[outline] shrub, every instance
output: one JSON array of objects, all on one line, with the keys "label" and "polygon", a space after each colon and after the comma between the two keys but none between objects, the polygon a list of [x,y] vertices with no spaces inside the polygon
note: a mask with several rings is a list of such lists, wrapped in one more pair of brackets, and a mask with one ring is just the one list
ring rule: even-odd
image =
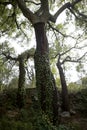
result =
[{"label": "shrub", "polygon": [[33,128],[32,123],[27,122],[25,123],[26,122],[16,121],[9,121],[4,119],[4,121],[3,119],[0,123],[0,130],[33,130]]}]

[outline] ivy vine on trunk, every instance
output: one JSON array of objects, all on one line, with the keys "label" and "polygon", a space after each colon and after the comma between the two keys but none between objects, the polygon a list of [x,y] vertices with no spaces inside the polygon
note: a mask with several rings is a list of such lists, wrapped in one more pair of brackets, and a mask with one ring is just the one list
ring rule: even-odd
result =
[{"label": "ivy vine on trunk", "polygon": [[[56,87],[54,82],[53,81],[53,76],[50,69],[49,58],[49,54],[48,43],[45,30],[45,24],[43,23],[39,23],[34,25],[36,37],[36,41],[37,45],[34,59],[35,63],[36,77],[36,85],[38,90],[38,94],[41,108],[49,117],[51,121],[56,123],[56,122],[58,118],[58,107],[57,102],[58,102],[57,89],[55,89]],[[53,104],[54,101],[56,104]],[[56,121],[53,120],[57,119],[56,120]],[[55,90],[55,95],[54,93]],[[55,96],[56,98],[54,98]],[[55,99],[55,101],[53,100]],[[56,107],[57,109],[55,109]],[[55,113],[56,111],[56,115]],[[55,114],[55,118],[54,116]]]}]

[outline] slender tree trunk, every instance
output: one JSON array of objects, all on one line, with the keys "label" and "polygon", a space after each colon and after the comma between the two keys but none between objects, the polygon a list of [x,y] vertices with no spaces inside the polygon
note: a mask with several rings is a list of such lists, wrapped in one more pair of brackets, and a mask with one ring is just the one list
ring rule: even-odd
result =
[{"label": "slender tree trunk", "polygon": [[[38,91],[38,95],[40,103],[40,104],[42,111],[44,111],[49,117],[52,122],[53,122],[54,114],[56,119],[58,118],[58,104],[57,106],[58,101],[57,92],[55,88],[55,83],[54,85],[52,74],[50,69],[49,58],[49,54],[48,43],[45,30],[45,24],[43,23],[38,23],[34,25],[36,38],[36,45],[37,43],[35,55],[34,59],[35,61],[36,79],[36,84]],[[54,92],[55,90],[55,95],[53,94]],[[56,97],[56,98],[53,97],[57,96]],[[52,100],[55,99],[55,101]],[[55,113],[56,111],[56,115]],[[56,103],[53,103],[54,102]]]},{"label": "slender tree trunk", "polygon": [[58,125],[58,111],[59,107],[58,102],[59,96],[58,91],[56,85],[55,80],[52,73],[51,72],[52,76],[53,88],[53,123],[54,125]]},{"label": "slender tree trunk", "polygon": [[17,104],[19,108],[22,108],[24,105],[24,92],[25,78],[25,74],[24,61],[22,57],[20,57],[19,60],[19,78],[18,85],[17,98]]},{"label": "slender tree trunk", "polygon": [[63,69],[61,65],[60,61],[58,61],[57,66],[57,67],[59,71],[61,83],[62,89],[62,110],[65,111],[70,111],[69,104],[69,100],[68,93],[67,86],[64,74]]}]

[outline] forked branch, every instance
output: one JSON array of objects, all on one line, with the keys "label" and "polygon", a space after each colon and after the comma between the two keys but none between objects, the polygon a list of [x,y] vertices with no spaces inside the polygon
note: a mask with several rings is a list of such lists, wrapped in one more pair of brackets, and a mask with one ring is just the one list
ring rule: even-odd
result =
[{"label": "forked branch", "polygon": [[75,1],[71,3],[69,2],[66,3],[59,9],[58,10],[52,17],[51,13],[49,19],[50,21],[55,23],[59,15],[66,9],[74,8],[74,6],[78,3],[82,1],[83,0],[75,0]]}]

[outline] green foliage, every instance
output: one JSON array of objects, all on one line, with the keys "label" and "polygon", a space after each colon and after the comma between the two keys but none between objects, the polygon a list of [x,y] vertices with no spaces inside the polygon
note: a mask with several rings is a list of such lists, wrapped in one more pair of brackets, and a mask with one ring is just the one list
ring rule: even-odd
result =
[{"label": "green foliage", "polygon": [[87,88],[87,77],[83,77],[82,80],[82,86],[85,88]]},{"label": "green foliage", "polygon": [[15,77],[9,82],[8,87],[8,89],[13,89],[18,88],[18,79],[19,78]]},{"label": "green foliage", "polygon": [[58,89],[61,89],[61,85],[60,78],[57,77],[56,79],[56,83],[58,87]]},{"label": "green foliage", "polygon": [[41,118],[42,117],[38,117],[35,121],[34,119],[35,122],[33,124],[30,122],[15,121],[11,121],[4,119],[0,121],[0,130],[57,130],[56,127],[55,127],[50,124],[48,124],[46,120]]},{"label": "green foliage", "polygon": [[32,130],[33,130],[33,128],[32,123],[27,122],[29,123],[27,123],[19,121],[9,121],[4,119],[4,121],[3,119],[0,123],[0,130],[29,130],[27,129]]},{"label": "green foliage", "polygon": [[6,64],[3,63],[4,61],[1,56],[0,61],[0,84],[3,84],[4,80],[5,81],[9,74],[9,70]]},{"label": "green foliage", "polygon": [[[22,108],[20,111],[20,113],[19,117],[20,121],[24,122],[28,122],[29,120],[29,115],[30,117],[29,112],[28,110]],[[30,108],[30,110],[31,110],[31,109]]]},{"label": "green foliage", "polygon": [[77,105],[76,103],[76,108],[81,114],[81,116],[86,117],[87,117],[87,89],[82,89],[81,91],[76,94],[76,100],[75,98]]},{"label": "green foliage", "polygon": [[43,121],[41,117],[40,119],[36,120],[36,121],[33,125],[31,122],[27,122],[15,121],[9,121],[5,119],[4,118],[1,122],[0,120],[0,130],[81,130],[79,126],[75,124],[71,124],[68,126],[64,125],[60,125],[58,128],[51,125],[52,124],[47,124],[47,123],[43,118]]},{"label": "green foliage", "polygon": [[5,107],[3,108],[10,109],[11,110],[12,108],[13,110],[16,105],[16,99],[17,93],[17,89],[9,89],[9,91],[5,89],[6,90],[2,90],[4,91],[0,94],[0,106]]},{"label": "green foliage", "polygon": [[[0,24],[0,33],[8,32],[7,33],[10,37],[14,31],[15,32],[17,26],[22,24],[23,29],[24,29],[28,26],[27,25],[24,18],[23,17],[23,22],[21,18],[19,17],[23,15],[19,15],[20,12],[18,8],[15,7],[16,3],[15,0],[10,0],[12,3],[13,5],[10,9],[8,6],[4,6],[0,4],[0,17],[1,15]],[[44,85],[43,86],[47,86],[47,91],[46,93],[47,97],[46,101],[47,101],[48,108],[47,108],[50,114],[51,107],[52,89],[52,83],[50,83],[49,72],[48,74],[49,69],[49,65],[48,64],[44,65],[45,61],[43,61],[43,57],[41,57],[40,58],[42,58],[42,63],[37,63],[38,65],[38,73],[39,71],[38,77],[40,77],[44,79],[43,81]],[[44,130],[42,129],[49,130],[54,129],[50,122],[48,123],[49,118],[45,119],[45,114],[44,117],[41,116],[37,118],[34,119],[36,120],[35,123],[37,123],[33,125],[35,126],[34,128],[35,130],[40,128],[40,130]],[[1,129],[1,130],[3,129],[4,130],[4,127],[6,126],[8,128],[5,128],[7,130],[11,129],[11,130],[15,128],[16,129],[32,129],[32,123],[28,124],[30,125],[30,128],[28,128],[27,124],[23,122],[10,122],[12,123],[11,125],[9,121],[2,121],[1,126],[3,126],[4,123],[6,125],[3,127]],[[10,92],[12,95],[6,92],[6,96],[9,101],[7,108],[11,109],[13,104],[15,105],[15,99],[16,97],[15,92]],[[52,49],[53,55],[51,56],[54,56],[54,51],[58,53],[60,53],[62,49],[63,51],[67,48],[63,48],[61,47],[62,43],[62,39],[58,37],[58,40],[55,40],[55,47],[53,51]],[[0,65],[0,74],[2,74],[0,78],[0,81],[4,81],[6,80],[3,80],[4,75],[6,79],[7,77],[6,78],[7,71],[7,70],[11,69],[11,65],[10,67],[9,65],[7,69],[6,66],[2,66]],[[63,5],[64,5],[65,0],[58,1],[54,0],[51,0],[50,9],[52,9],[53,11],[54,5],[53,5],[55,2],[58,7],[58,9]],[[77,4],[76,7],[77,10],[78,8],[80,12],[85,11],[86,11],[86,7],[85,9],[84,5],[82,1],[81,4]],[[25,120],[27,120],[27,113],[26,111],[22,109],[21,112],[21,117]],[[59,23],[56,27],[58,30],[63,31],[64,31],[64,25],[60,24]],[[84,26],[82,27],[86,27],[84,23],[85,19],[83,19],[80,23],[78,19],[77,22],[77,26],[82,26],[82,23]],[[66,12],[67,17],[67,21],[71,20],[72,18],[71,16],[71,12]],[[38,86],[42,87],[40,86],[42,85],[41,81],[41,80],[35,82],[39,82],[38,83],[37,87]],[[64,129],[68,130],[68,128],[64,126],[65,127],[61,126],[60,125],[60,129]],[[17,37],[18,37],[22,34],[19,30],[16,36]],[[39,75],[43,68],[43,67],[45,68],[41,75]],[[83,100],[86,101],[84,96],[84,98],[81,97],[82,102]],[[8,0],[1,0],[2,2],[6,2]],[[53,67],[53,72],[56,73],[56,71]],[[0,64],[4,62],[0,59]],[[74,13],[78,14],[78,12],[79,11],[75,10],[76,12]],[[46,70],[45,76],[43,76],[43,74]],[[26,4],[29,5],[33,5],[31,4]],[[70,87],[73,88],[73,85]],[[48,60],[50,59],[46,59],[44,60]],[[79,71],[79,67],[77,70]],[[39,13],[43,14],[42,12]],[[26,29],[29,29],[29,25],[28,28]],[[77,87],[76,85],[75,88]],[[7,105],[6,103],[5,106]],[[36,0],[35,2],[37,2]],[[38,57],[39,59],[39,55]],[[49,87],[50,85],[50,89]],[[72,130],[72,128],[70,129]],[[71,3],[71,0],[70,1]],[[81,18],[82,20],[82,17]],[[59,37],[59,34],[58,35]],[[2,86],[2,83],[1,84]],[[12,125],[14,126],[11,126]]]},{"label": "green foliage", "polygon": [[76,68],[77,72],[80,72],[83,68],[83,64],[79,63]]},{"label": "green foliage", "polygon": [[69,129],[72,130],[82,130],[79,124],[75,123],[70,123],[69,125]]},{"label": "green foliage", "polygon": [[75,93],[81,90],[82,89],[82,85],[74,83],[70,83],[68,86],[69,93],[75,92]]},{"label": "green foliage", "polygon": [[72,82],[68,84],[68,89],[70,93],[75,92],[75,93],[83,90],[83,89],[87,89],[87,77],[83,77],[83,78],[79,80],[81,81],[78,81],[82,83],[80,85],[80,83],[79,84],[76,82]]},{"label": "green foliage", "polygon": [[57,130],[82,130],[79,128],[81,127],[76,124],[71,123],[67,125],[59,125],[59,129]]},{"label": "green foliage", "polygon": [[66,126],[64,125],[60,125],[59,128],[59,130],[72,130],[74,130],[70,128],[70,129]]},{"label": "green foliage", "polygon": [[[64,124],[63,123],[61,124],[57,127],[52,125],[52,123],[50,121],[48,116],[44,113],[42,115],[41,109],[40,111],[40,106],[36,107],[37,103],[37,102],[34,101],[33,104],[26,109],[26,104],[25,107],[20,110],[18,110],[15,106],[14,108],[14,104],[10,106],[12,107],[7,106],[11,104],[7,102],[13,102],[14,98],[13,98],[14,97],[16,92],[15,90],[11,90],[8,92],[6,91],[3,95],[2,97],[0,94],[0,130],[81,130],[79,122],[71,122],[71,121]],[[87,89],[83,90],[81,90],[81,91],[75,94],[76,93],[72,93],[74,94],[73,98],[73,102],[76,108],[80,108],[77,110],[82,113],[82,115],[86,116],[87,110]],[[14,115],[14,114],[17,110],[17,116],[12,116],[10,115]],[[10,97],[10,100],[8,100],[8,99],[6,95],[10,95],[8,97]],[[10,110],[11,112],[8,116],[7,112],[8,114],[9,108]],[[1,100],[3,104],[3,107],[1,104]],[[29,93],[27,93],[28,95],[29,97]],[[12,94],[14,96],[12,97]],[[5,110],[7,109],[8,107],[8,110]],[[6,105],[5,104],[6,102]],[[6,106],[6,109],[5,108]],[[2,111],[1,109],[2,108]]]},{"label": "green foliage", "polygon": [[58,128],[58,130],[82,130],[79,124],[80,123],[75,122],[74,124],[73,122],[71,123],[68,122],[67,124],[60,124]]},{"label": "green foliage", "polygon": [[57,130],[56,127],[53,126],[49,120],[49,119],[44,113],[42,116],[42,114],[38,116],[37,120],[35,120],[34,125],[34,129],[37,130]]},{"label": "green foliage", "polygon": [[14,63],[12,60],[10,63],[10,60],[6,58],[6,54],[8,56],[9,55],[13,55],[11,56],[15,55],[14,50],[14,49],[12,46],[11,48],[8,42],[9,41],[5,41],[1,44],[0,42],[0,82],[3,86],[2,90],[6,88],[4,88],[5,84],[8,84],[10,79],[12,78],[12,68]]},{"label": "green foliage", "polygon": [[63,24],[58,24],[56,27],[56,29],[61,30],[63,29]]},{"label": "green foliage", "polygon": [[[8,31],[9,34],[13,34],[12,33],[15,29],[16,25],[15,27],[15,15],[14,17],[13,12],[13,8],[9,9],[8,7],[4,7],[3,5],[0,5],[0,12],[2,17],[0,21],[0,29],[3,33],[4,32]],[[13,14],[13,17],[12,16]]]}]

